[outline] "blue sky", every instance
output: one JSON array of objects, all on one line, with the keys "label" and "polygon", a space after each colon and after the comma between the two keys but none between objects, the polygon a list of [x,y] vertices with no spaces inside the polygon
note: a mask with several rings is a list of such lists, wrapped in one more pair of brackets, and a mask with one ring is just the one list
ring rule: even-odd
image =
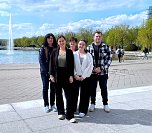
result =
[{"label": "blue sky", "polygon": [[97,29],[101,29],[104,31],[113,26],[121,24],[127,24],[132,27],[139,26],[147,19],[147,10],[152,4],[152,0],[128,0],[126,1],[118,0],[63,0],[9,0],[0,0],[0,39],[8,39],[8,28],[9,18],[10,12],[12,15],[12,26],[13,38],[17,38],[25,36],[28,37],[43,35],[51,32],[55,34],[63,32],[70,31],[77,32],[81,28],[92,28],[93,30]]}]

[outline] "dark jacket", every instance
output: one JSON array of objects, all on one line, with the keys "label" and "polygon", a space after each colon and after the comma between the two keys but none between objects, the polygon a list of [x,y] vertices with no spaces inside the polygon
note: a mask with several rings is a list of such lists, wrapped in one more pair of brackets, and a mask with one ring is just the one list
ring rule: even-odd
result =
[{"label": "dark jacket", "polygon": [[[54,49],[50,57],[49,70],[49,74],[54,76],[56,82],[57,80],[57,74],[58,62],[59,48],[55,49]],[[73,76],[74,76],[74,58],[72,50],[71,50],[67,48],[66,49],[66,67],[67,75],[68,77]]]},{"label": "dark jacket", "polygon": [[42,45],[39,51],[39,57],[40,71],[41,73],[45,73],[48,74],[49,72],[49,59],[51,54],[53,50],[53,46],[52,48],[46,47],[43,45]]}]

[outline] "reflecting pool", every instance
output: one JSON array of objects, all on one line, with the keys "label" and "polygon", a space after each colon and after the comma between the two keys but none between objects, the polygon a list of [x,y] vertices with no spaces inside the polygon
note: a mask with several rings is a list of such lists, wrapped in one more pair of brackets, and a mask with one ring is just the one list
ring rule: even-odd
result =
[{"label": "reflecting pool", "polygon": [[38,51],[34,51],[22,50],[14,50],[13,54],[8,54],[8,51],[6,50],[0,50],[0,64],[21,64],[34,63],[38,63]]}]

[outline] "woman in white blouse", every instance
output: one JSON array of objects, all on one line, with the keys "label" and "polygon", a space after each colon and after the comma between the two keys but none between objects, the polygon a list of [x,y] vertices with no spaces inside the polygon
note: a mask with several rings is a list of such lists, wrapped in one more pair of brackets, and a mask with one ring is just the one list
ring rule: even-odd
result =
[{"label": "woman in white blouse", "polygon": [[86,41],[84,40],[80,40],[78,44],[78,49],[75,53],[74,51],[74,65],[75,65],[74,69],[74,73],[75,83],[74,81],[75,90],[76,90],[74,95],[75,99],[74,104],[77,104],[73,106],[77,106],[78,97],[79,93],[79,87],[80,89],[80,94],[79,111],[79,117],[83,117],[87,114],[88,110],[89,102],[89,82],[90,84],[89,79],[91,78],[89,78],[92,72],[93,68],[93,60],[91,54],[89,53],[85,50],[86,46]]}]

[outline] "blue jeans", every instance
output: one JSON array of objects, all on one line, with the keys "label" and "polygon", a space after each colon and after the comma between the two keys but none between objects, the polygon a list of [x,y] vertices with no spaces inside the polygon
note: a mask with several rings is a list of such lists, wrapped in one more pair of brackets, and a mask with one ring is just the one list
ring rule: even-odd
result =
[{"label": "blue jeans", "polygon": [[108,103],[108,98],[107,85],[108,75],[102,75],[92,74],[90,78],[91,87],[90,88],[90,92],[91,104],[95,104],[96,98],[96,94],[97,84],[99,80],[99,87],[100,85],[102,99],[103,105],[107,105]]},{"label": "blue jeans", "polygon": [[49,99],[48,101],[49,97],[48,94],[49,88],[49,84],[50,86],[50,106],[53,106],[55,103],[55,88],[53,83],[49,83],[49,75],[45,73],[41,73],[42,84],[43,86],[43,90],[42,95],[43,93],[44,106],[49,106]]}]

